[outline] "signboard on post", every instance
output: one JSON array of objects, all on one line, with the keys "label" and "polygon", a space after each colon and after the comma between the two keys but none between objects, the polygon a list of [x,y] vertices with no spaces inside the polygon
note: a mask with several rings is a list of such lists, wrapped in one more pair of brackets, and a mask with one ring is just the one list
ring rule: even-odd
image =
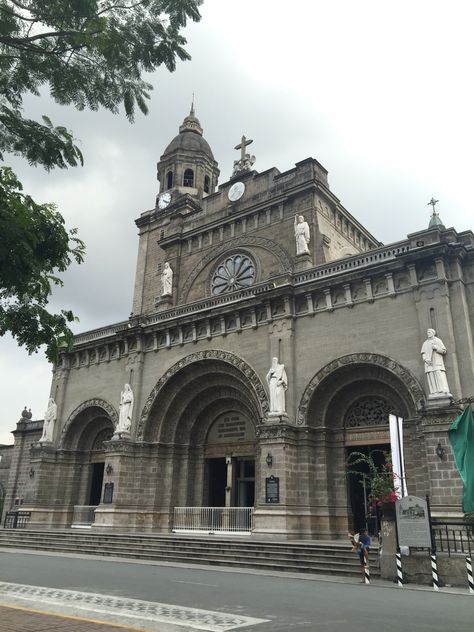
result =
[{"label": "signboard on post", "polygon": [[431,548],[431,540],[428,509],[426,500],[415,496],[407,496],[396,501],[395,503],[399,542],[400,546],[405,546],[427,548]]}]

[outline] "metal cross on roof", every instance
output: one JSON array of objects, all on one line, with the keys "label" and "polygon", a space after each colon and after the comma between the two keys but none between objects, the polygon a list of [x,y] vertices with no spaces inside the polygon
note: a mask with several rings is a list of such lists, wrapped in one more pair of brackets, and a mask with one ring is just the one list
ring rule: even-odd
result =
[{"label": "metal cross on roof", "polygon": [[432,197],[430,201],[429,200],[428,205],[431,205],[433,208],[433,214],[435,214],[435,206],[439,201],[440,200],[436,200]]}]

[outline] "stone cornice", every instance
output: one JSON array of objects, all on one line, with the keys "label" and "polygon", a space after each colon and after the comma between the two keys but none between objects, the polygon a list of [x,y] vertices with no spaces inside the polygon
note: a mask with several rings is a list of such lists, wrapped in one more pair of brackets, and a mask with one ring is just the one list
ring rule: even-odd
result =
[{"label": "stone cornice", "polygon": [[178,346],[239,332],[248,328],[256,329],[279,319],[307,317],[340,309],[353,308],[362,303],[371,303],[409,293],[416,293],[421,289],[438,283],[447,284],[453,281],[446,277],[447,267],[441,263],[454,251],[442,242],[411,250],[407,242],[400,242],[391,246],[315,267],[302,273],[292,274],[288,272],[272,281],[254,286],[242,291],[217,297],[211,297],[145,316],[135,316],[127,321],[78,335],[72,352],[62,354],[63,361],[58,365],[58,370],[70,368],[71,363],[77,368],[105,361],[117,360],[131,353],[140,353]]}]

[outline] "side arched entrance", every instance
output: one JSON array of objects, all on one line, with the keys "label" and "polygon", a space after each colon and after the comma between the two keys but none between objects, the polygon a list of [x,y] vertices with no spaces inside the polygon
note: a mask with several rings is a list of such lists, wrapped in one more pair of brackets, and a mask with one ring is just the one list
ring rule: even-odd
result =
[{"label": "side arched entrance", "polygon": [[69,415],[58,438],[57,448],[38,445],[33,449],[32,464],[35,470],[34,482],[36,486],[35,497],[35,521],[42,525],[47,524],[58,526],[84,526],[94,524],[95,508],[102,503],[105,462],[105,443],[111,439],[118,418],[117,413],[111,405],[100,399],[92,399],[82,403]]},{"label": "side arched entrance", "polygon": [[[389,414],[394,414],[404,419],[405,459],[408,477],[417,452],[420,459],[422,446],[417,446],[414,425],[420,400],[423,399],[423,391],[411,374],[403,367],[391,359],[375,354],[354,354],[332,362],[315,375],[304,392],[299,411],[298,423],[309,427],[314,441],[313,464],[309,473],[310,486],[309,501],[317,517],[313,521],[313,530],[322,535],[334,536],[365,526],[368,511],[366,491],[361,481],[363,477],[348,474],[347,460],[355,451],[367,454],[373,450],[375,462],[382,463],[384,459],[383,453],[390,451]],[[361,473],[365,471],[363,466],[357,466]],[[375,524],[367,525],[375,531]]]}]

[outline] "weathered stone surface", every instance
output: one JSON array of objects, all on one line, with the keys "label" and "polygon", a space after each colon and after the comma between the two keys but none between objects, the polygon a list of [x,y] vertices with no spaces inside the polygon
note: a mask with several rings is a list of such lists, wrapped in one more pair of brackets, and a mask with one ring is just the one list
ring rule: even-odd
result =
[{"label": "weathered stone surface", "polygon": [[[237,201],[228,201],[232,179],[216,188],[218,169],[191,117],[185,126],[186,144],[178,136],[158,165],[162,192],[171,190],[170,204],[147,211],[136,221],[140,231],[133,314],[128,320],[77,336],[72,352],[63,352],[54,372],[52,389],[58,409],[52,446],[31,447],[41,436],[42,423],[24,419],[17,426],[5,503],[11,509],[18,498],[31,508],[36,524],[70,525],[74,505],[90,505],[94,488],[101,502],[104,483],[114,483],[113,501],[97,508],[95,528],[168,531],[175,506],[204,506],[221,502],[214,486],[230,487],[222,498],[255,506],[255,532],[305,538],[341,536],[354,527],[354,495],[347,474],[347,451],[376,446],[388,448],[388,412],[403,416],[407,482],[410,493],[420,496],[429,493],[435,515],[459,515],[461,488],[447,438],[447,427],[458,411],[449,399],[428,401],[420,350],[428,328],[435,328],[446,347],[445,367],[454,399],[474,395],[474,353],[472,335],[474,312],[474,234],[436,227],[410,235],[404,240],[383,247],[347,212],[328,187],[326,170],[314,159],[306,159],[284,174],[273,168],[262,173],[250,170],[237,174],[246,187]],[[267,371],[273,357],[285,366],[288,387],[283,413],[270,415]],[[238,259],[253,267],[251,279],[240,287],[230,279],[226,291],[217,292],[212,282],[220,265]],[[129,436],[113,436],[118,422],[118,396],[126,383],[133,389],[134,403]],[[309,255],[296,255],[294,215],[303,215],[310,229]],[[271,475],[279,478],[280,502],[272,507],[265,502],[265,479]],[[161,293],[161,276],[165,261],[173,268],[172,295],[156,302]],[[228,418],[228,441],[215,439],[215,421]],[[194,168],[194,187],[183,185],[185,170]],[[245,435],[236,441],[233,432],[245,418]],[[435,453],[439,442],[444,449],[443,460]],[[204,192],[204,177],[209,176],[209,192]],[[190,133],[202,139],[193,145]]]}]

